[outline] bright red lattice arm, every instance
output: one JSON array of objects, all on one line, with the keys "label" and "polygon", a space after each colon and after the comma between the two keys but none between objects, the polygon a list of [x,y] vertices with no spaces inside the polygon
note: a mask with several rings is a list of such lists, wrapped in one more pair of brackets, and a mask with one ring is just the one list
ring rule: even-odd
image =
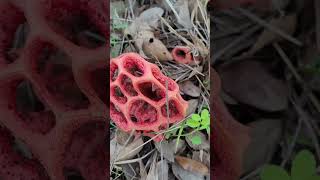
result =
[{"label": "bright red lattice arm", "polygon": [[162,74],[159,68],[154,64],[148,62],[136,53],[127,53],[111,60],[110,65],[110,112],[111,118],[116,124],[120,128],[125,131],[135,130],[140,131],[148,135],[151,132],[158,132],[167,127],[168,123],[173,123],[183,119],[185,117],[188,104],[182,98],[179,92],[179,87],[176,82]]},{"label": "bright red lattice arm", "polygon": [[[1,116],[0,123],[0,180],[16,180],[20,179],[31,180],[62,180],[66,179],[67,174],[76,173],[86,180],[105,180],[107,176],[106,171],[107,165],[106,132],[107,96],[105,84],[105,74],[108,63],[107,52],[105,47],[108,27],[107,20],[107,6],[109,2],[104,0],[1,0],[0,5],[0,111]],[[24,43],[16,43],[16,37],[21,31],[25,31],[19,39],[24,39]],[[91,38],[90,33],[100,35],[103,39]],[[28,152],[28,156],[21,152],[21,148]],[[23,146],[19,145],[18,141],[23,142]]]}]

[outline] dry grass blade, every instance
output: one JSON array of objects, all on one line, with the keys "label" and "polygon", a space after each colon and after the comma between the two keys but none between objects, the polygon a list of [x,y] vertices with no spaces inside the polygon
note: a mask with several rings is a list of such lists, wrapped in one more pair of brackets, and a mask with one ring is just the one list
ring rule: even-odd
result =
[{"label": "dry grass blade", "polygon": [[254,14],[250,12],[247,10],[240,8],[238,8],[238,10],[252,20],[256,22],[264,27],[277,34],[291,42],[299,46],[300,46],[304,45],[297,39],[289,35],[280,29],[274,26],[273,26],[264,20],[260,18]]}]

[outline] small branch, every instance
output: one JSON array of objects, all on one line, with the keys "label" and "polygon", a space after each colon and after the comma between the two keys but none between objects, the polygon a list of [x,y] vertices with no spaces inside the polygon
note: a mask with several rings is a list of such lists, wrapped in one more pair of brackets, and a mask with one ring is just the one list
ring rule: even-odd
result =
[{"label": "small branch", "polygon": [[304,89],[306,89],[307,94],[312,103],[315,107],[318,112],[320,113],[320,104],[318,100],[314,94],[308,89],[304,82],[304,81],[301,76],[300,76],[291,62],[289,58],[285,53],[278,43],[274,43],[273,45],[275,49],[276,49],[278,53],[281,57],[284,62],[285,62],[289,69],[296,79],[301,85]]},{"label": "small branch", "polygon": [[242,8],[237,8],[240,12],[247,16],[247,17],[253,21],[257,22],[257,23],[271,31],[279,35],[285,39],[297,45],[297,46],[301,46],[304,44],[297,39],[289,35],[282,30],[277,27],[271,25],[271,24],[257,16],[249,11]]}]

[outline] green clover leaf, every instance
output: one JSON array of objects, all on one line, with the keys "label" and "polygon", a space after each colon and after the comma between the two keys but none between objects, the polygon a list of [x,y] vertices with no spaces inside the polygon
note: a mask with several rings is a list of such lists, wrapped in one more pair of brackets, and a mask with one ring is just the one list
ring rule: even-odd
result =
[{"label": "green clover leaf", "polygon": [[261,180],[290,180],[290,177],[286,171],[282,168],[278,166],[274,165],[268,165],[264,167],[260,176],[261,178]]},{"label": "green clover leaf", "polygon": [[198,114],[192,114],[191,118],[196,121],[200,122],[201,120],[201,116]]},{"label": "green clover leaf", "polygon": [[186,125],[192,128],[196,128],[200,126],[200,122],[196,120],[192,119],[188,119],[186,123]]},{"label": "green clover leaf", "polygon": [[291,171],[292,180],[300,180],[305,179],[314,175],[315,175],[316,171],[316,161],[314,156],[310,151],[304,150],[298,153],[293,161]]},{"label": "green clover leaf", "polygon": [[191,139],[192,144],[196,145],[200,145],[202,142],[201,137],[196,135],[197,136],[193,136]]}]

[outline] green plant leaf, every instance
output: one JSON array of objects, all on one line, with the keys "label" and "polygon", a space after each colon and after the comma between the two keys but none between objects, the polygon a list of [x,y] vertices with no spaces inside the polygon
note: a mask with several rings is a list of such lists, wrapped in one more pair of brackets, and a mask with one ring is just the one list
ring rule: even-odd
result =
[{"label": "green plant leaf", "polygon": [[308,178],[304,179],[307,180],[320,180],[320,176],[316,175],[312,176]]},{"label": "green plant leaf", "polygon": [[210,127],[209,125],[206,129],[208,135],[210,135]]},{"label": "green plant leaf", "polygon": [[201,119],[204,120],[210,120],[210,118],[209,111],[207,109],[203,109],[201,112]]},{"label": "green plant leaf", "polygon": [[191,139],[192,144],[196,145],[200,145],[202,142],[201,137],[196,135],[197,136],[193,136]]},{"label": "green plant leaf", "polygon": [[196,121],[200,122],[201,120],[201,118],[199,114],[192,114],[191,118]]},{"label": "green plant leaf", "polygon": [[201,124],[201,125],[205,127],[210,125],[210,119],[202,119]]},{"label": "green plant leaf", "polygon": [[200,122],[196,120],[192,119],[188,119],[186,123],[187,125],[188,126],[192,128],[196,128],[200,126]]},{"label": "green plant leaf", "polygon": [[311,152],[307,150],[303,150],[297,154],[293,161],[291,171],[292,180],[302,180],[312,176],[315,175],[316,171],[316,161],[314,156]]},{"label": "green plant leaf", "polygon": [[260,175],[261,179],[262,180],[290,180],[290,177],[286,171],[282,168],[278,166],[274,165],[268,165],[264,167]]}]

